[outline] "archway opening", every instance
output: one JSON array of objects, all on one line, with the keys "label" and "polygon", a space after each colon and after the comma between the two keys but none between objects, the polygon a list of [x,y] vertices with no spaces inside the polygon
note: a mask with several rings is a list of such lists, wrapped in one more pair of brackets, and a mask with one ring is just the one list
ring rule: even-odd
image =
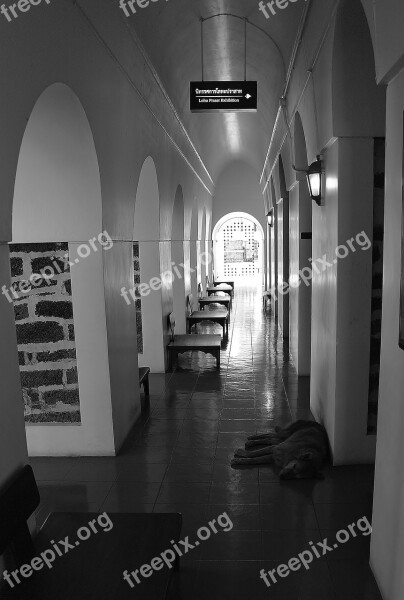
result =
[{"label": "archway opening", "polygon": [[159,210],[160,204],[157,172],[153,158],[149,156],[145,159],[139,176],[135,204],[133,255],[134,277],[134,286],[145,284],[149,293],[144,299],[139,293],[135,298],[138,359],[140,366],[149,366],[152,372],[164,372],[165,368],[164,359],[164,349],[161,286],[150,287],[150,283],[160,279],[160,239]]},{"label": "archway opening", "polygon": [[68,86],[58,83],[46,89],[38,99],[31,113],[22,141],[16,174],[13,204],[12,241],[10,245],[13,299],[15,312],[22,392],[24,403],[28,448],[31,455],[60,455],[79,452],[83,454],[114,453],[114,443],[111,422],[111,404],[105,312],[103,297],[103,251],[111,248],[113,243],[107,232],[102,230],[101,186],[97,155],[89,122],[80,101]]},{"label": "archway opening", "polygon": [[220,279],[236,279],[244,285],[259,285],[263,283],[264,265],[264,232],[260,223],[252,215],[242,212],[233,212],[226,215],[219,220],[213,231],[214,264],[215,278]]},{"label": "archway opening", "polygon": [[186,334],[186,298],[184,272],[184,203],[182,187],[179,185],[176,191],[173,208],[172,220],[171,254],[172,264],[172,282],[173,304],[173,310],[176,321],[176,332],[182,334]]}]

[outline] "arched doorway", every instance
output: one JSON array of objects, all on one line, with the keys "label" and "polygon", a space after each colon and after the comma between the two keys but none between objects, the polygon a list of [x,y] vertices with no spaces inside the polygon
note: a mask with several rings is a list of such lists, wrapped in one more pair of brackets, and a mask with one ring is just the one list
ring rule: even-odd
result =
[{"label": "arched doorway", "polygon": [[149,366],[152,372],[165,372],[162,309],[162,297],[161,286],[156,285],[150,286],[150,282],[154,282],[160,275],[160,237],[159,214],[160,207],[159,190],[156,168],[153,159],[149,156],[144,161],[140,174],[137,188],[135,206],[133,258],[134,262],[134,284],[148,284],[148,296],[143,298],[139,295],[135,298],[137,331],[138,358],[140,366]]},{"label": "arched doorway", "polygon": [[28,122],[21,145],[14,188],[11,254],[11,264],[16,323],[22,389],[25,406],[28,450],[31,455],[112,454],[114,450],[103,278],[103,251],[112,248],[113,242],[102,228],[101,186],[97,155],[90,126],[83,107],[74,92],[66,85],[58,83],[47,88],[37,100]]},{"label": "arched doorway", "polygon": [[205,250],[206,242],[206,208],[204,207],[202,211],[203,212],[199,212],[198,219],[198,230],[197,253],[197,265],[198,287],[200,283],[202,289],[202,293],[205,294],[206,292],[206,255],[204,254]]},{"label": "arched doorway", "polygon": [[176,333],[181,334],[186,334],[186,297],[184,271],[184,203],[182,187],[178,185],[175,196],[173,208],[172,219],[171,253],[172,265],[172,282],[173,304],[173,310],[176,321]]},{"label": "arched doorway", "polygon": [[192,210],[191,224],[190,235],[190,266],[191,288],[191,292],[194,298],[195,303],[197,298],[198,292],[198,252],[197,248],[198,242],[198,208],[195,200]]},{"label": "arched doorway", "polygon": [[221,218],[215,226],[212,234],[214,254],[214,269],[216,278],[237,279],[248,285],[262,284],[264,275],[264,232],[260,223],[252,215],[242,212],[235,212],[228,214]]},{"label": "arched doorway", "polygon": [[[312,201],[310,197],[305,174],[300,171],[296,171],[296,183],[289,192],[290,231],[290,259],[291,271],[289,299],[290,305],[290,349],[298,375],[309,375],[311,366],[311,327],[312,311],[311,307],[312,293],[312,285],[297,286],[299,274],[302,270],[311,266],[310,260],[312,256]],[[308,163],[306,139],[300,115],[297,111],[295,116],[293,132],[293,149],[295,165],[300,169],[308,169]]]}]

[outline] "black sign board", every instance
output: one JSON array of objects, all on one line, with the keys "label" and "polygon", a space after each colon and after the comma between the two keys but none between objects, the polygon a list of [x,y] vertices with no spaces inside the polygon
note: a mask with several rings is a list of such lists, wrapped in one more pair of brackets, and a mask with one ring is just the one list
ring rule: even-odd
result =
[{"label": "black sign board", "polygon": [[191,112],[255,112],[257,109],[257,81],[206,81],[204,82],[190,82],[190,108]]}]

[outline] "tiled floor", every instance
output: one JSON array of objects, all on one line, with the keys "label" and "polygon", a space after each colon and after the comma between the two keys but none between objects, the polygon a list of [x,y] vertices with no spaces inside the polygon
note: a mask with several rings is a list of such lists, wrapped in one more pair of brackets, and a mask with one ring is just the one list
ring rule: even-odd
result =
[{"label": "tiled floor", "polygon": [[369,536],[358,535],[320,559],[315,559],[308,570],[302,568],[267,588],[260,576],[260,569],[271,570],[307,549],[310,541],[335,540],[336,532],[366,515],[370,520],[373,469],[365,466],[327,469],[325,481],[280,482],[270,467],[232,469],[229,465],[234,449],[242,445],[249,434],[266,430],[276,423],[285,424],[293,418],[309,418],[309,379],[297,377],[284,342],[271,315],[263,313],[260,293],[252,289],[236,290],[229,340],[223,345],[221,370],[217,372],[213,357],[181,355],[175,374],[152,375],[150,410],[138,424],[118,457],[93,459],[32,459],[42,495],[40,521],[51,510],[181,512],[184,518],[183,535],[194,541],[198,529],[226,511],[234,525],[230,532],[220,531],[191,551],[182,561],[180,571],[174,576],[170,599],[215,600],[276,599],[301,600],[374,600],[380,598],[368,565]]}]

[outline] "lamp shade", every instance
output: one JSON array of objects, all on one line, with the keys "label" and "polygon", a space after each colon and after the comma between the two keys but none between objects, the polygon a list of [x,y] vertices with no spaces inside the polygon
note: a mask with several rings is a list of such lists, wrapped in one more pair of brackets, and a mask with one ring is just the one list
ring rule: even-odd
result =
[{"label": "lamp shade", "polygon": [[270,211],[267,215],[267,221],[269,226],[272,227],[273,225],[273,213],[271,212]]},{"label": "lamp shade", "polygon": [[323,173],[322,162],[319,155],[314,163],[312,163],[306,173],[310,195],[315,202],[320,205],[322,196],[322,171]]}]

